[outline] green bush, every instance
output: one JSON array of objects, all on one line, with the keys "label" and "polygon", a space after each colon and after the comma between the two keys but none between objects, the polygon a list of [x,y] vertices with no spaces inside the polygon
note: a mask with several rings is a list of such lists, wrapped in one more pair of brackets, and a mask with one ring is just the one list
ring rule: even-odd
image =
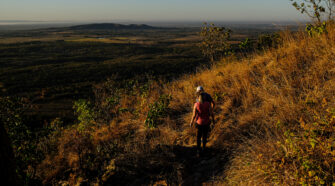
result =
[{"label": "green bush", "polygon": [[239,44],[239,48],[241,52],[248,52],[252,50],[253,46],[253,44],[249,38],[247,38]]},{"label": "green bush", "polygon": [[273,34],[268,34],[260,35],[258,38],[257,45],[258,49],[264,49],[276,47],[281,43],[281,38],[279,34],[277,33]]},{"label": "green bush", "polygon": [[153,103],[154,104],[149,105],[149,109],[145,122],[146,126],[150,128],[154,128],[157,127],[158,121],[158,119],[163,117],[166,116],[168,107],[172,98],[171,95],[161,95],[158,100]]},{"label": "green bush", "polygon": [[78,127],[77,129],[81,131],[86,129],[91,125],[95,123],[94,118],[94,114],[91,103],[89,101],[82,99],[79,100],[75,102],[73,107],[75,110],[75,112],[78,117],[79,118],[77,118],[79,122]]}]

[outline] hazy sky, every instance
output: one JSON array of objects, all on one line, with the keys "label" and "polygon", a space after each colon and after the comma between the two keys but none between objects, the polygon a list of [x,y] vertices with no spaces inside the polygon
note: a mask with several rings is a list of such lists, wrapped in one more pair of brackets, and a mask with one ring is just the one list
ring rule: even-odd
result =
[{"label": "hazy sky", "polygon": [[290,0],[0,0],[0,20],[21,20],[62,21],[111,21],[115,20],[128,21],[208,21],[271,21],[290,20],[295,21],[302,20],[303,16],[296,11],[291,5]]}]

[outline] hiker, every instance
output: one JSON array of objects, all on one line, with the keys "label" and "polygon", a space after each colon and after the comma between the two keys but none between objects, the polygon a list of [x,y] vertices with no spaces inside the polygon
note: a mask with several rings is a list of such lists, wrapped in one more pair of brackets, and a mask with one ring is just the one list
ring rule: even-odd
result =
[{"label": "hiker", "polygon": [[[198,99],[200,100],[194,104],[193,113],[193,115],[190,123],[190,127],[192,127],[195,120],[196,120],[197,136],[197,155],[199,156],[205,151],[206,147],[207,139],[210,126],[211,122],[212,122],[214,126],[214,117],[213,110],[209,101],[206,100],[206,96],[208,96],[204,93],[200,93]],[[201,137],[203,143],[203,147],[201,150]]]},{"label": "hiker", "polygon": [[[204,101],[210,102],[210,104],[212,108],[212,110],[214,110],[215,104],[214,100],[213,99],[210,95],[211,94],[209,94],[205,92],[203,87],[202,86],[198,86],[196,90],[196,92],[198,95],[202,93],[206,94],[205,95]],[[199,102],[199,100],[196,101]]]}]

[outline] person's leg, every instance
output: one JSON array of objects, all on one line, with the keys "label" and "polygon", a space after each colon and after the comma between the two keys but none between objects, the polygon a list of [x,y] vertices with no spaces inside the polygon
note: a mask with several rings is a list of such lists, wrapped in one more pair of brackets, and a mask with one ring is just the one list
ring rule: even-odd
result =
[{"label": "person's leg", "polygon": [[202,127],[200,125],[196,124],[197,130],[197,151],[200,152],[201,150],[201,143],[202,131]]},{"label": "person's leg", "polygon": [[204,125],[206,126],[203,126],[202,134],[203,142],[203,150],[205,150],[207,142],[207,140],[209,129],[209,125]]}]

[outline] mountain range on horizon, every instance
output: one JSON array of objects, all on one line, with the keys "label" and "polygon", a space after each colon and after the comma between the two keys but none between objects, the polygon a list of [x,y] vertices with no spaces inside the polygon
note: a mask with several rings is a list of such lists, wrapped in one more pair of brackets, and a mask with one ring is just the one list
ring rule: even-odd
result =
[{"label": "mountain range on horizon", "polygon": [[[58,23],[48,22],[35,22],[23,21],[25,22],[17,21],[10,21],[6,20],[2,21],[0,19],[0,31],[7,30],[20,30],[43,29],[61,29],[86,30],[136,30],[151,29],[172,28],[176,28],[180,27],[184,28],[189,27],[201,27],[204,22],[198,21],[172,21],[170,22],[166,21],[138,22],[124,22],[120,23],[100,22],[96,23],[82,22],[64,23],[56,22]],[[264,26],[289,26],[297,26],[306,23],[284,22],[239,22],[215,21],[208,21],[208,23],[213,23],[218,26],[228,26],[231,28],[255,27]]]},{"label": "mountain range on horizon", "polygon": [[128,24],[130,25],[111,23],[95,23],[91,24],[86,24],[74,26],[67,27],[72,30],[112,30],[117,29],[115,30],[124,29],[130,30],[137,29],[156,29],[159,27],[155,27],[144,24]]}]

